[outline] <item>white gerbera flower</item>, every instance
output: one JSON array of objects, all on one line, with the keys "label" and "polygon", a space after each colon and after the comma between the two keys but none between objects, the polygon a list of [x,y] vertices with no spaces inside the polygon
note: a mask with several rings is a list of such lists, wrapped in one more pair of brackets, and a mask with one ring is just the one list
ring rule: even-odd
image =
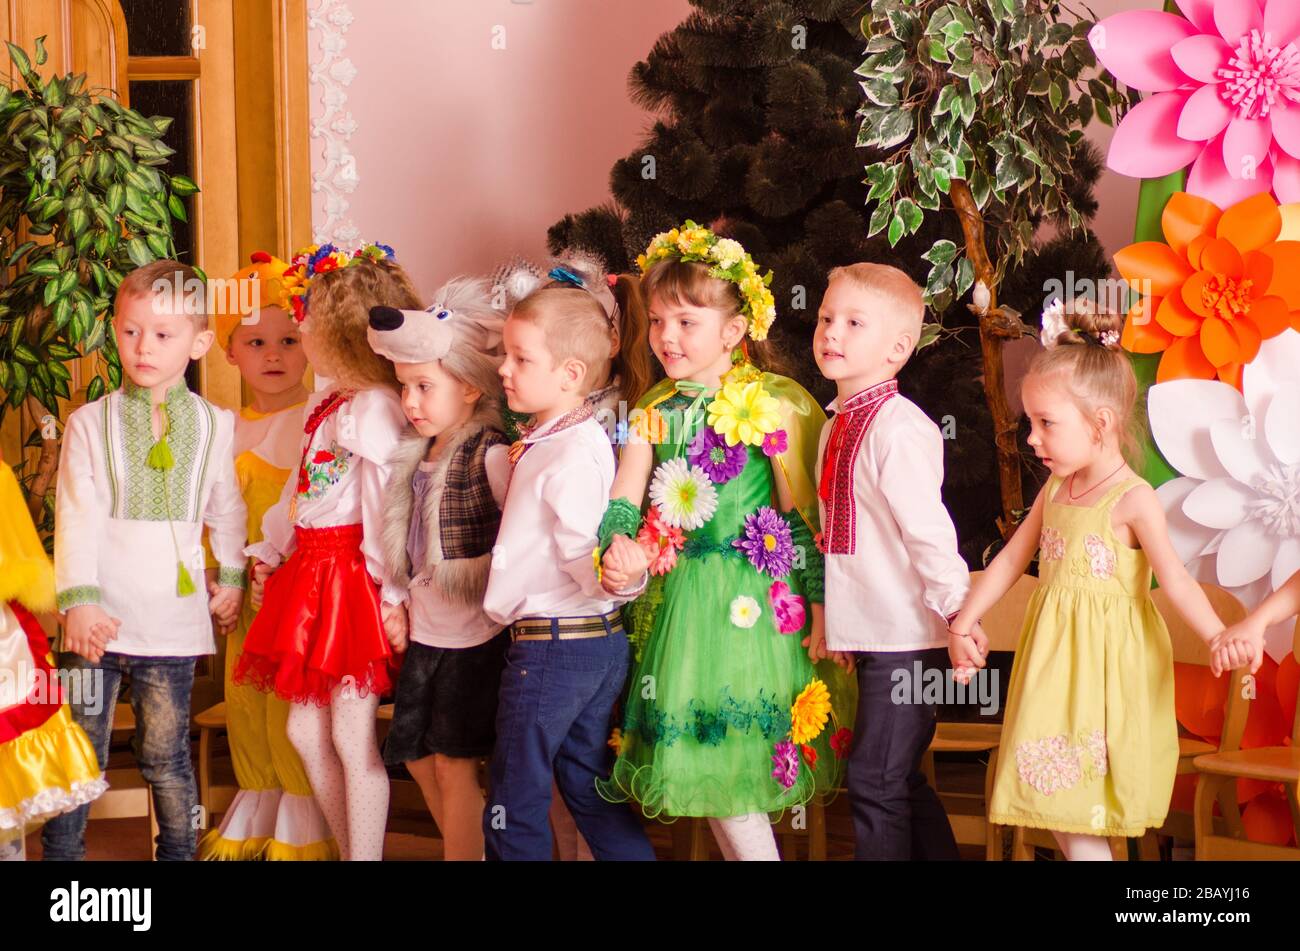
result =
[{"label": "white gerbera flower", "polygon": [[[1183,476],[1163,484],[1156,491],[1166,511],[1171,542],[1194,578],[1226,587],[1250,610],[1300,568],[1300,392],[1300,334],[1290,329],[1262,343],[1258,357],[1243,368],[1243,393],[1222,381],[1176,380],[1152,386],[1148,396],[1152,434],[1164,458]],[[1266,635],[1267,652],[1279,660],[1289,652],[1293,627],[1290,622],[1272,627]]]},{"label": "white gerbera flower", "polygon": [[730,619],[732,624],[743,629],[750,629],[756,624],[762,613],[760,606],[754,598],[742,595],[735,598],[730,604]]},{"label": "white gerbera flower", "polygon": [[746,252],[740,243],[732,239],[720,239],[713,247],[710,252],[711,256],[719,268],[726,270],[741,262]]},{"label": "white gerbera flower", "polygon": [[711,519],[717,507],[717,491],[707,473],[701,468],[690,464],[683,457],[676,457],[660,465],[656,470],[649,492],[652,503],[659,509],[663,521],[671,527],[689,530],[700,528]]}]

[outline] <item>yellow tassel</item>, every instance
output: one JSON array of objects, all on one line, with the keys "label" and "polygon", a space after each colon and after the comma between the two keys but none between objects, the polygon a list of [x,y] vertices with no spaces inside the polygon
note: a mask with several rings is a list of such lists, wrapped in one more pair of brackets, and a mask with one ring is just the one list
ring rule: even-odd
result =
[{"label": "yellow tassel", "polygon": [[177,590],[178,596],[183,597],[189,596],[196,593],[195,585],[183,561],[178,560],[177,565]]}]

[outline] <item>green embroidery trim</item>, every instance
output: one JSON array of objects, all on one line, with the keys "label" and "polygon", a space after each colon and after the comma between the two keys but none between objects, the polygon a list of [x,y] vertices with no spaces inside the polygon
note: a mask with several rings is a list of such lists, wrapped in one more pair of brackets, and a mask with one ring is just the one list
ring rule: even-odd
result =
[{"label": "green embroidery trim", "polygon": [[65,611],[76,606],[100,604],[101,599],[100,589],[96,586],[77,586],[57,593],[56,604],[59,611]]},{"label": "green embroidery trim", "polygon": [[218,569],[217,580],[217,585],[221,587],[237,588],[242,590],[247,588],[248,574],[246,569],[223,566]]},{"label": "green embroidery trim", "polygon": [[652,700],[629,708],[624,727],[624,733],[634,733],[650,745],[672,746],[685,736],[702,745],[719,746],[730,732],[748,734],[756,730],[768,741],[779,740],[789,732],[791,723],[788,705],[778,704],[774,696],[761,689],[752,701],[739,701],[724,687],[718,705],[710,707],[697,699],[690,700],[684,715],[667,714]]},{"label": "green embroidery trim", "polygon": [[176,464],[168,471],[152,469],[145,464],[149,451],[156,441],[152,429],[152,406],[148,390],[128,383],[119,402],[119,422],[123,447],[123,480],[125,484],[125,498],[120,517],[131,520],[152,521],[170,521],[169,501],[184,499],[184,511],[188,513],[191,486],[199,453],[200,426],[196,401],[182,383],[169,390],[165,398],[170,427],[166,438]]},{"label": "green embroidery trim", "polygon": [[215,414],[212,406],[205,401],[200,401],[200,405],[207,417],[207,428],[208,438],[203,449],[202,463],[193,496],[193,507],[191,521],[198,522],[201,518],[200,507],[211,455],[212,447],[215,442],[216,422]]},{"label": "green embroidery trim", "polygon": [[115,468],[113,453],[113,437],[111,423],[110,405],[111,399],[107,396],[102,399],[103,425],[103,438],[106,470],[111,492],[110,516],[116,514],[118,507],[118,497],[117,476]]}]

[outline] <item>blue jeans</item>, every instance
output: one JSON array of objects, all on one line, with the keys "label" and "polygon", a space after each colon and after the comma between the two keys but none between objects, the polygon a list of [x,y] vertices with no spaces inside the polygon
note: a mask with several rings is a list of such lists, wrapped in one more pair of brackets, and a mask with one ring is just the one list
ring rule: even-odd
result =
[{"label": "blue jeans", "polygon": [[945,648],[894,652],[863,652],[855,654],[859,694],[853,747],[848,760],[847,785],[856,841],[855,858],[861,861],[902,860],[958,860],[959,853],[944,806],[922,771],[922,760],[936,730],[936,705],[914,702],[910,689],[902,703],[894,703],[895,671],[902,670],[911,675],[918,660],[924,669],[946,670],[950,660]]},{"label": "blue jeans", "polygon": [[[102,671],[103,691],[96,699],[98,710],[87,709],[85,702],[71,702],[72,717],[85,729],[95,749],[101,771],[106,769],[113,716],[124,676],[129,678],[136,731],[132,743],[138,765],[152,792],[159,829],[156,856],[159,861],[185,861],[193,858],[199,821],[198,798],[190,744],[190,709],[195,657],[142,657],[106,653],[97,665],[77,654],[65,653],[60,656],[60,667],[71,670]],[[48,822],[41,833],[45,860],[81,861],[85,854],[85,833],[90,804]]]},{"label": "blue jeans", "polygon": [[598,794],[594,782],[610,773],[611,750],[607,747],[613,707],[622,691],[629,664],[629,646],[621,630],[603,637],[569,640],[515,641],[510,648],[502,677],[497,716],[497,739],[490,770],[491,790],[483,821],[487,859],[549,861],[552,857],[552,835],[548,816],[553,780],[596,860],[654,860],[654,854],[639,820],[628,806],[609,803]]}]

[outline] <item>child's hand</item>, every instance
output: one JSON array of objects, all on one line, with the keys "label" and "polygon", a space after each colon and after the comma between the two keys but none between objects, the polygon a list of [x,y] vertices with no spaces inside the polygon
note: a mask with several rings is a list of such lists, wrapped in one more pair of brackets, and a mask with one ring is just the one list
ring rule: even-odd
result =
[{"label": "child's hand", "polygon": [[385,603],[382,607],[383,621],[386,635],[393,650],[398,653],[404,652],[407,648],[409,640],[408,621],[406,608],[404,604],[391,605]]},{"label": "child's hand", "polygon": [[615,535],[602,560],[602,585],[606,591],[612,594],[618,594],[628,589],[644,575],[649,565],[649,559],[643,548],[627,536]]},{"label": "child's hand", "polygon": [[967,684],[977,671],[986,665],[987,645],[987,638],[977,621],[969,631],[960,633],[950,630],[948,651],[955,678],[959,683]]},{"label": "child's hand", "polygon": [[260,610],[263,598],[265,583],[275,569],[254,557],[250,579],[250,604],[256,610]]},{"label": "child's hand", "polygon": [[820,612],[813,612],[811,630],[809,636],[803,639],[802,644],[807,649],[810,661],[815,664],[827,657],[828,653],[825,646],[824,625],[824,615]]},{"label": "child's hand", "polygon": [[1262,665],[1264,657],[1264,627],[1251,616],[1223,630],[1210,643],[1212,671],[1217,678],[1222,672],[1250,665],[1250,673],[1255,674]]},{"label": "child's hand", "polygon": [[81,605],[67,610],[63,647],[67,651],[79,654],[94,663],[99,663],[107,649],[109,643],[117,638],[117,632],[121,625],[120,619],[112,618],[97,605]]},{"label": "child's hand", "polygon": [[217,632],[223,635],[231,633],[237,626],[244,595],[241,589],[229,587],[222,587],[212,583],[208,588],[210,596],[209,611],[216,623]]}]

